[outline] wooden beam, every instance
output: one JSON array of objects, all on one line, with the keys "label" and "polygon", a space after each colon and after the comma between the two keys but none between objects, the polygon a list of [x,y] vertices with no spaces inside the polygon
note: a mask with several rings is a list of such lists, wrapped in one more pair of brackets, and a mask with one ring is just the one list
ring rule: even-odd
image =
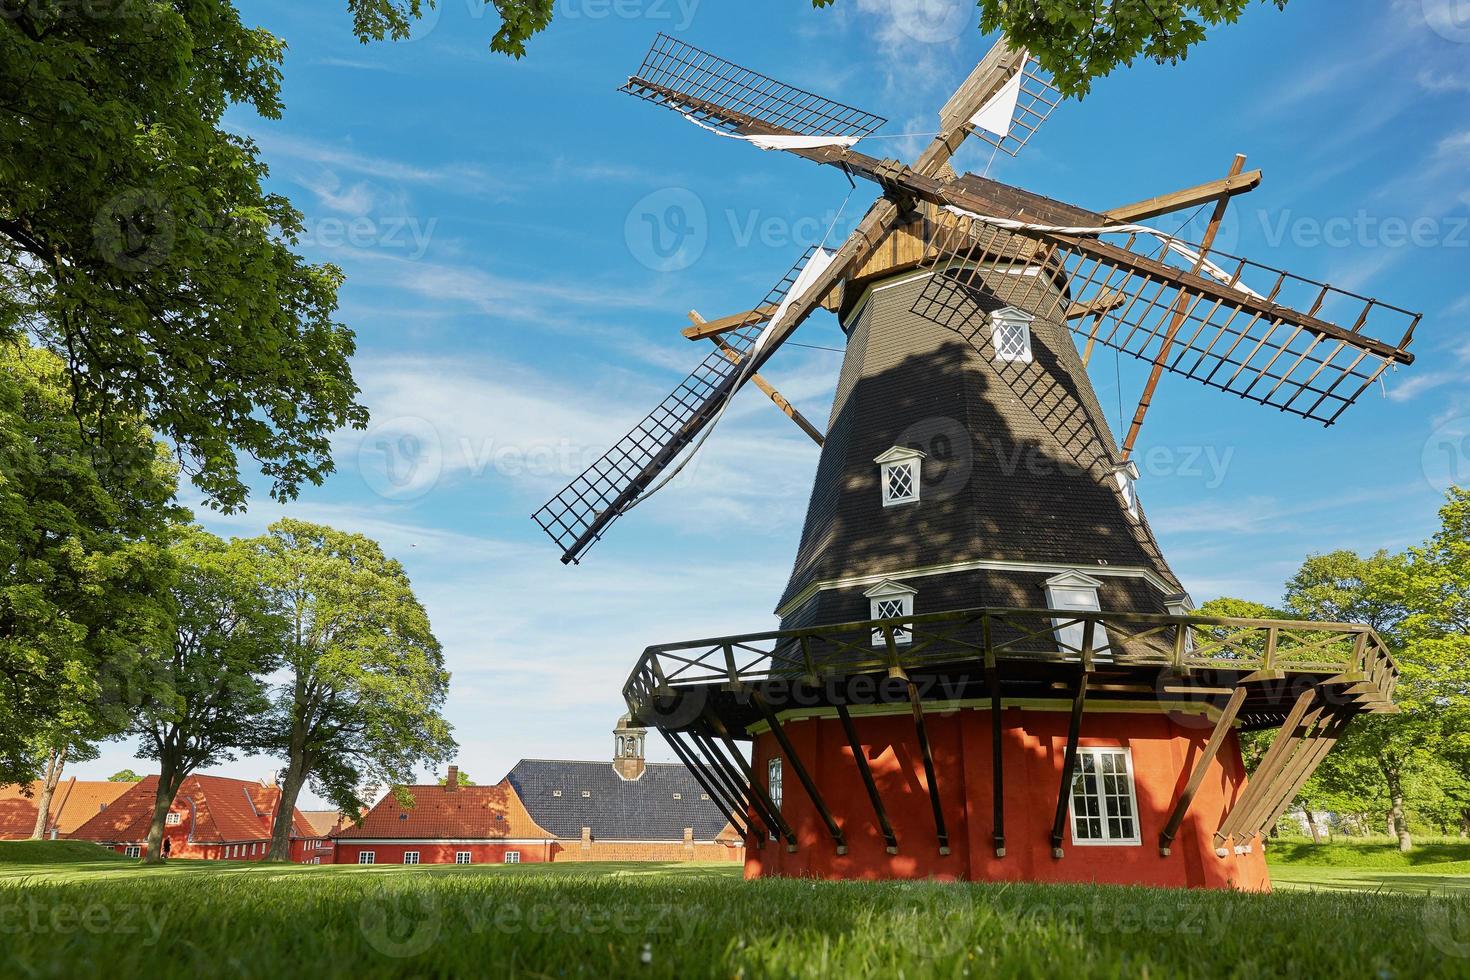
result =
[{"label": "wooden beam", "polygon": [[940,132],[915,162],[914,169],[919,173],[933,177],[948,163],[972,130],[969,121],[1016,73],[1025,70],[1025,52],[1012,47],[1008,39],[1003,36],[980,62],[942,108],[940,114]]},{"label": "wooden beam", "polygon": [[913,681],[905,677],[915,728],[921,751],[921,756],[932,810],[935,823],[940,856],[950,855],[949,839],[942,811],[936,771],[934,766],[931,746],[927,734],[922,705],[917,686]]},{"label": "wooden beam", "polygon": [[723,780],[728,792],[732,793],[736,800],[743,802],[746,814],[753,814],[763,827],[759,828],[752,823],[751,829],[759,841],[763,841],[767,835],[772,841],[779,838],[778,827],[773,823],[769,816],[758,804],[748,786],[733,765],[724,755],[710,737],[691,732],[691,737],[707,758],[714,762],[716,771]]},{"label": "wooden beam", "polygon": [[697,754],[684,745],[678,733],[660,729],[661,733],[682,762],[689,770],[704,791],[726,814],[729,822],[742,837],[749,837],[749,829],[744,822],[748,819],[748,814],[739,812],[739,808],[723,791]]},{"label": "wooden beam", "polygon": [[1105,290],[1095,298],[1085,303],[1073,303],[1065,315],[1068,320],[1076,320],[1092,315],[1100,316],[1125,304],[1128,300],[1127,295],[1119,291]]},{"label": "wooden beam", "polygon": [[1297,731],[1317,695],[1317,689],[1313,687],[1301,692],[1255,772],[1250,775],[1247,790],[1227,815],[1214,837],[1217,848],[1222,848],[1240,826],[1260,797],[1265,794],[1279,769],[1289,755]]},{"label": "wooden beam", "polygon": [[[1053,857],[1058,859],[1064,856],[1062,845],[1065,836],[1065,829],[1077,761],[1081,719],[1084,711],[1090,673],[1085,665],[1079,674],[1071,712],[1057,805],[1051,835]],[[1089,634],[1094,624],[1089,620],[1084,627],[1084,632]],[[1091,641],[1089,636],[1084,639],[1084,646],[1089,646]]]},{"label": "wooden beam", "polygon": [[1159,847],[1161,855],[1170,856],[1172,843],[1176,837],[1189,808],[1203,781],[1210,766],[1233,728],[1233,723],[1247,695],[1247,689],[1242,686],[1236,688],[1216,724],[1181,796],[1160,836]]},{"label": "wooden beam", "polygon": [[[824,445],[824,435],[772,385],[758,373],[753,373],[750,379],[773,403],[779,410],[794,422],[820,447]],[[720,336],[708,337],[725,355],[732,364],[739,365],[742,361],[742,356]],[[688,316],[697,326],[706,322],[696,311],[691,310]]]},{"label": "wooden beam", "polygon": [[690,318],[694,325],[681,331],[688,340],[695,341],[717,336],[746,325],[753,325],[767,322],[777,309],[775,305],[767,304],[755,309],[707,321],[691,310]]},{"label": "wooden beam", "polygon": [[889,854],[898,854],[898,842],[877,789],[864,749],[859,739],[846,704],[839,703],[835,706],[861,778],[875,813],[878,824]]},{"label": "wooden beam", "polygon": [[757,693],[752,698],[765,718],[773,734],[811,801],[826,825],[840,856],[848,853],[844,834],[832,815],[813,780],[795,750],[777,716],[763,697]]},{"label": "wooden beam", "polygon": [[[1175,316],[1160,346],[1121,451],[1121,457],[1124,462],[1129,460],[1163,372],[1176,335],[1187,319],[1193,308],[1188,296],[1181,292],[1176,303]],[[1192,271],[1197,275],[1203,266],[1218,234],[1228,207],[1229,196],[1220,197],[1210,220],[1203,240],[1199,258]],[[1245,155],[1237,155],[1232,165],[1230,177],[1238,177],[1243,170],[1246,160]]]},{"label": "wooden beam", "polygon": [[721,719],[712,711],[708,711],[707,718],[733,759],[746,774],[752,792],[771,816],[781,835],[787,842],[789,851],[794,852],[798,846],[794,831],[784,817],[764,786],[757,777],[752,763],[746,761],[736,746],[731,735]]},{"label": "wooden beam", "polygon": [[1136,203],[1102,212],[1106,217],[1121,223],[1137,222],[1212,202],[1223,202],[1234,196],[1252,191],[1262,184],[1263,174],[1259,169],[1246,173],[1234,172],[1223,180],[1212,181],[1198,186],[1158,196]]},{"label": "wooden beam", "polygon": [[1340,711],[1317,737],[1308,748],[1307,756],[1279,797],[1277,804],[1265,820],[1255,828],[1257,834],[1265,834],[1276,824],[1328,752],[1332,749],[1341,737],[1353,715],[1353,711]]},{"label": "wooden beam", "polygon": [[[993,825],[993,844],[996,858],[1006,857],[1006,842],[1004,826],[1004,798],[1002,700],[997,666],[992,657],[987,669],[987,685],[990,689],[991,707]],[[985,643],[987,651],[991,648],[988,638]],[[984,632],[989,633],[988,621]]]}]

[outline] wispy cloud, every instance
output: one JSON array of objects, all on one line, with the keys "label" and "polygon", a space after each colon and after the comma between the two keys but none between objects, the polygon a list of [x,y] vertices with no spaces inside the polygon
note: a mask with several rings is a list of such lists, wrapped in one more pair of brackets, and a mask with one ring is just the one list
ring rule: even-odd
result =
[{"label": "wispy cloud", "polygon": [[451,162],[435,165],[412,164],[388,157],[361,153],[349,148],[276,132],[251,131],[247,133],[265,152],[268,159],[273,157],[306,162],[390,181],[441,188],[469,196],[501,198],[515,188],[504,177],[476,164]]}]

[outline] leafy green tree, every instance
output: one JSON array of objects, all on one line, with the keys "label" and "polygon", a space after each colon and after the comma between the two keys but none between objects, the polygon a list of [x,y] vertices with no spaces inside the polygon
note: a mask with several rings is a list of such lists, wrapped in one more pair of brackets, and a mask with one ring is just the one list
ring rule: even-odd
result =
[{"label": "leafy green tree", "polygon": [[0,341],[0,783],[27,783],[37,777],[50,748],[75,747],[125,729],[141,669],[156,654],[167,636],[169,567],[163,535],[174,508],[175,474],[143,423],[122,414],[101,435],[94,415],[74,402],[65,366],[58,357],[18,340]]},{"label": "leafy green tree", "polygon": [[151,695],[142,705],[130,730],[140,738],[140,756],[157,760],[159,772],[144,861],[160,862],[166,816],[184,780],[199,768],[233,758],[234,750],[256,746],[263,737],[261,721],[270,708],[265,676],[276,666],[287,625],[270,610],[253,548],[243,542],[226,543],[196,526],[177,527],[170,552],[178,568],[173,593],[174,640]]},{"label": "leafy green tree", "polygon": [[[476,785],[470,777],[465,772],[459,772],[456,785],[460,787],[471,787]],[[440,777],[437,781],[438,786],[447,786],[448,782],[447,777]]]},{"label": "leafy green tree", "polygon": [[107,782],[137,782],[141,781],[142,777],[132,770],[126,768],[109,776]]},{"label": "leafy green tree", "polygon": [[[65,766],[69,763],[87,761],[97,758],[99,751],[94,741],[87,741],[84,735],[76,730],[77,726],[62,722],[53,726],[53,732],[41,739],[41,754],[44,758],[41,773],[41,786],[37,801],[37,815],[32,834],[34,840],[44,840],[50,828],[50,807]],[[92,713],[84,711],[82,725],[88,727],[94,725],[96,720]]]},{"label": "leafy green tree", "polygon": [[367,806],[366,789],[412,783],[415,766],[450,760],[455,750],[450,727],[440,714],[449,682],[441,648],[401,564],[385,556],[378,544],[363,536],[290,519],[274,523],[266,536],[254,541],[274,609],[289,625],[282,649],[286,676],[275,692],[272,749],[286,762],[270,854],[272,860],[288,859],[291,815],[302,787],[308,782],[342,812],[361,813]]},{"label": "leafy green tree", "polygon": [[21,333],[64,358],[79,413],[93,420],[145,419],[172,443],[181,463],[209,502],[229,510],[243,505],[247,495],[237,459],[253,458],[283,500],[332,471],[329,436],[340,427],[367,424],[349,366],[354,335],[332,319],[342,275],[335,267],[309,264],[291,251],[302,230],[302,217],[284,197],[261,190],[267,172],[251,140],[222,131],[220,120],[231,105],[249,107],[268,119],[280,116],[282,42],[263,30],[245,28],[229,0],[135,0],[101,3],[28,0],[5,4],[0,20],[0,312],[0,340]]}]

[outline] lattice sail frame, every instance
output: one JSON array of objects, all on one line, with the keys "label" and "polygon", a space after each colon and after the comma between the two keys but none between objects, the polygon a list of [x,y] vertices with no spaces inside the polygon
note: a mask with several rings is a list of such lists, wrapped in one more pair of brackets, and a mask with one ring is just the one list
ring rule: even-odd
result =
[{"label": "lattice sail frame", "polygon": [[[1402,333],[1399,349],[1407,346],[1422,316],[1335,287],[1178,239],[1160,240],[1129,229],[1088,236],[1002,229],[980,218],[946,213],[923,261],[943,274],[932,277],[915,305],[915,313],[953,327],[972,310],[977,292],[987,292],[986,275],[1036,276],[1037,287],[1007,296],[1008,302],[1044,319],[1065,323],[1090,343],[1103,344],[1219,390],[1330,426],[1384,373],[1394,360],[1359,347],[1352,340]],[[1214,269],[1224,295],[1212,297],[1174,279],[1120,266],[1115,254],[1120,250],[1186,272]],[[1231,293],[1305,314],[1329,327],[1349,323],[1335,337],[1231,303]],[[1045,288],[1042,277],[1063,288]]]},{"label": "lattice sail frame", "polygon": [[1028,57],[1024,67],[1018,102],[1009,131],[1003,138],[982,129],[971,127],[971,132],[980,139],[1012,157],[1017,156],[1062,102],[1064,97],[1054,83],[1054,76],[1034,57]]},{"label": "lattice sail frame", "polygon": [[[717,110],[725,109],[789,135],[866,137],[886,123],[887,119],[781,82],[662,33],[657,36],[639,72],[624,85],[621,90],[684,114],[729,133],[741,133],[741,125]],[[691,98],[690,104],[680,104],[671,95],[643,84],[648,82]]]},{"label": "lattice sail frame", "polygon": [[[721,336],[725,343],[740,359],[739,365],[722,349],[714,349],[660,404],[601,457],[531,516],[536,522],[574,561],[593,541],[574,547],[598,516],[612,506],[624,513],[646,486],[636,486],[642,474],[656,460],[672,461],[691,444],[698,430],[691,431],[690,423],[713,403],[731,396],[768,318],[753,310],[737,328]],[[780,305],[817,248],[811,246],[772,289],[759,309]]]}]

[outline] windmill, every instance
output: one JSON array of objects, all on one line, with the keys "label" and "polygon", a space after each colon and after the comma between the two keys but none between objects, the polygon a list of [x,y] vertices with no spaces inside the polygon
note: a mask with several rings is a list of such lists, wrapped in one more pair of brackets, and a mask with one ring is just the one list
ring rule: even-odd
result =
[{"label": "windmill", "polygon": [[[747,836],[750,874],[1140,881],[1175,885],[1265,887],[1260,841],[1356,714],[1391,711],[1397,666],[1374,631],[1357,625],[1201,618],[1163,557],[1139,502],[1131,454],[1165,372],[1330,426],[1391,366],[1410,364],[1417,314],[1214,249],[1229,200],[1261,183],[1239,156],[1224,179],[1099,212],[950,168],[952,155],[972,135],[1014,156],[1062,102],[1038,61],[1002,39],[940,110],[939,133],[911,165],[856,150],[885,120],[754,72],[663,34],[624,90],[721,136],[800,157],[876,184],[881,194],[838,249],[811,248],[752,310],[707,321],[693,313],[686,337],[716,344],[698,368],[623,439],[534,515],[573,563],[623,515],[676,474],[745,383],[756,383],[823,448],[779,631],[649,647],[623,691],[635,717],[659,729]],[[827,428],[804,419],[758,372],[814,311],[836,311],[848,343]],[[1151,372],[1126,437],[1117,444],[1089,383],[1086,365],[1100,345],[1144,360]],[[1213,204],[1203,242],[1189,243],[1138,222]],[[1266,755],[1247,779],[1238,734],[1276,729]]]}]

